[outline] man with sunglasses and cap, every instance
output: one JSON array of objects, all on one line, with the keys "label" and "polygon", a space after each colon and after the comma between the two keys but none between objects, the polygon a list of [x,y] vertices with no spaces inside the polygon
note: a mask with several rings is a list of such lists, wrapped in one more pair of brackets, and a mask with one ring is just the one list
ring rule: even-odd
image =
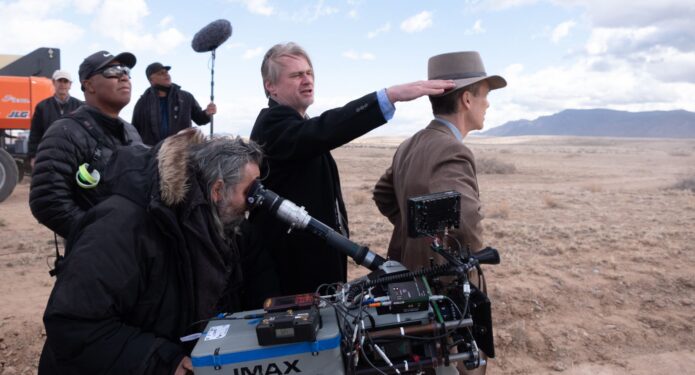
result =
[{"label": "man with sunglasses and cap", "polygon": [[144,143],[152,146],[167,137],[192,126],[192,121],[199,125],[203,125],[209,123],[216,112],[216,105],[210,102],[204,111],[190,92],[182,90],[180,86],[172,82],[169,72],[172,66],[167,66],[155,61],[146,68],[146,75],[151,85],[141,96],[134,108],[132,123],[141,136]]},{"label": "man with sunglasses and cap", "polygon": [[[461,193],[460,220],[459,228],[450,231],[448,236],[461,245],[463,251],[475,252],[483,249],[481,220],[482,216],[474,153],[462,142],[469,132],[483,129],[486,110],[489,106],[488,92],[507,86],[505,79],[497,75],[487,76],[479,52],[453,52],[430,57],[428,64],[428,79],[453,79],[456,87],[441,94],[429,96],[434,118],[426,127],[401,144],[394,155],[392,164],[381,177],[374,188],[373,197],[379,210],[394,226],[388,250],[388,258],[399,262],[412,271],[429,266],[431,257],[439,264],[445,262],[443,258],[430,249],[431,239],[426,237],[412,238],[407,237],[407,199],[416,196],[453,190]],[[487,346],[476,336],[479,346],[490,355],[494,355],[491,345]],[[474,373],[484,373],[486,367],[482,366]],[[456,247],[455,243],[449,242],[449,246]]]},{"label": "man with sunglasses and cap", "polygon": [[37,220],[62,237],[67,238],[72,228],[88,209],[104,198],[106,192],[99,180],[113,152],[120,146],[142,144],[142,140],[133,126],[119,117],[120,111],[130,102],[131,94],[130,70],[136,63],[135,55],[127,52],[114,55],[106,51],[99,51],[85,58],[79,67],[79,79],[86,102],[73,112],[54,122],[44,135],[37,152],[34,172],[32,176],[29,204],[33,214]]}]

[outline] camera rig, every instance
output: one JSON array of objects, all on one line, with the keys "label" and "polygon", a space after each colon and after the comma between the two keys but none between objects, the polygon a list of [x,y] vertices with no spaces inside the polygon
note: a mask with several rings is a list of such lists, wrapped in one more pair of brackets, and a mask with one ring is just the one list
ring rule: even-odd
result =
[{"label": "camera rig", "polygon": [[263,309],[222,315],[210,320],[191,354],[195,374],[288,374],[299,373],[324,374],[390,374],[415,373],[457,374],[455,362],[460,362],[469,370],[485,364],[485,357],[495,357],[490,302],[485,294],[469,279],[477,273],[477,285],[485,285],[481,264],[498,264],[500,260],[497,250],[489,247],[473,254],[454,241],[449,241],[449,230],[458,227],[460,218],[460,194],[452,191],[411,198],[408,202],[408,233],[410,237],[426,237],[431,239],[431,249],[445,259],[444,263],[417,270],[409,270],[396,261],[387,260],[363,246],[356,244],[310,216],[304,209],[268,190],[257,181],[247,196],[250,208],[268,210],[292,229],[306,230],[326,240],[328,244],[352,257],[357,263],[373,270],[369,275],[344,283],[322,286],[316,293],[267,299]]}]

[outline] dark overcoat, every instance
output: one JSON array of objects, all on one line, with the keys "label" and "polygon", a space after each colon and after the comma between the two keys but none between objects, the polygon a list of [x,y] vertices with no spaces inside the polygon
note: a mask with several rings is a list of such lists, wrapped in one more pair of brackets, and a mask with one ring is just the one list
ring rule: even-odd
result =
[{"label": "dark overcoat", "polygon": [[[329,110],[315,118],[305,118],[291,107],[279,104],[271,99],[268,108],[261,110],[251,134],[251,139],[259,143],[264,150],[265,156],[261,172],[264,186],[300,206],[304,207],[311,216],[339,232],[348,233],[347,215],[341,190],[338,169],[330,151],[349,142],[386,122],[379,106],[376,93],[371,93],[340,108]],[[254,250],[244,267],[245,273],[249,278],[257,277],[257,282],[247,281],[259,289],[249,291],[256,303],[268,296],[312,292],[321,284],[345,281],[347,276],[346,256],[329,247],[321,240],[309,233],[295,230],[288,234],[288,226],[260,211],[251,218],[251,244],[245,247]]]}]

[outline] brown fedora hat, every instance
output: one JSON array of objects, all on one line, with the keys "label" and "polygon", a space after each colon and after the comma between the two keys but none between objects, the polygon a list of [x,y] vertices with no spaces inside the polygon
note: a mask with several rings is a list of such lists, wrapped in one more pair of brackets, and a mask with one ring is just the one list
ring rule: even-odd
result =
[{"label": "brown fedora hat", "polygon": [[490,86],[490,90],[501,88],[507,85],[506,80],[500,76],[496,75],[488,76],[486,72],[481,58],[478,52],[471,51],[440,54],[432,57],[428,60],[428,79],[438,79],[453,80],[456,85],[454,88],[440,95],[434,96],[443,96],[455,90],[475,83],[482,80],[487,80]]}]

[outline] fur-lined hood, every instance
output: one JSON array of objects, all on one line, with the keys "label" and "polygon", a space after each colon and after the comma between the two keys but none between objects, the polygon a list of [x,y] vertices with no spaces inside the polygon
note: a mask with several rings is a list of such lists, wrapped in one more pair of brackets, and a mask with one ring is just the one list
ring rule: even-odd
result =
[{"label": "fur-lined hood", "polygon": [[197,128],[189,128],[169,137],[164,140],[157,155],[158,168],[159,172],[161,201],[168,206],[172,206],[181,203],[185,198],[190,185],[189,174],[184,172],[188,171],[188,158],[191,145],[200,144],[205,141],[205,137],[201,131]]}]

